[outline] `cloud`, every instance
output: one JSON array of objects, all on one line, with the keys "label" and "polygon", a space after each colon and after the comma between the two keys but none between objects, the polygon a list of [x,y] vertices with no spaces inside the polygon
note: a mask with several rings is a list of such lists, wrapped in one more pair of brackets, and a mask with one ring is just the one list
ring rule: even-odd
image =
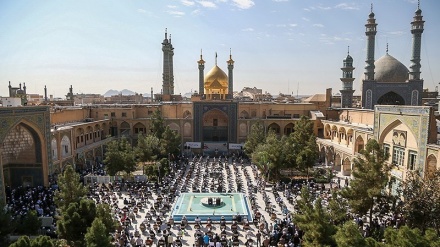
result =
[{"label": "cloud", "polygon": [[288,2],[290,0],[273,0],[271,1],[278,2]]},{"label": "cloud", "polygon": [[329,10],[332,8],[328,6],[318,6],[317,8],[321,9],[322,10]]},{"label": "cloud", "polygon": [[349,38],[345,38],[338,36],[330,36],[332,37],[325,35],[327,34],[321,34],[321,37],[319,38],[320,42],[321,42],[328,45],[332,45],[336,43],[337,42],[346,41],[344,42],[351,41],[351,39]]},{"label": "cloud", "polygon": [[341,3],[337,5],[334,7],[338,9],[349,10],[358,10],[360,9],[359,6],[358,6],[353,3]]},{"label": "cloud", "polygon": [[244,28],[246,29],[242,29],[242,31],[247,32],[252,32],[255,30],[252,28]]},{"label": "cloud", "polygon": [[199,4],[206,8],[216,8],[217,6],[214,2],[208,1],[202,0],[204,1],[198,1]]},{"label": "cloud", "polygon": [[303,17],[302,20],[309,22],[311,20],[305,17]]},{"label": "cloud", "polygon": [[313,24],[313,27],[317,27],[322,28],[324,27],[324,25],[319,23],[315,23],[317,24]]},{"label": "cloud", "polygon": [[201,13],[200,9],[196,9],[192,11],[191,14],[193,15],[197,15]]},{"label": "cloud", "polygon": [[248,9],[255,5],[255,3],[251,0],[232,0],[238,8],[243,9]]},{"label": "cloud", "polygon": [[192,6],[196,3],[194,1],[184,0],[179,1],[184,5],[187,6]]},{"label": "cloud", "polygon": [[295,23],[292,23],[288,25],[291,27],[297,27],[299,25]]},{"label": "cloud", "polygon": [[142,13],[146,13],[147,11],[143,9],[139,8],[138,10],[137,8],[137,12]]},{"label": "cloud", "polygon": [[167,12],[167,13],[174,16],[175,17],[181,17],[185,15],[185,12],[179,11],[174,11],[170,10],[165,12]]},{"label": "cloud", "polygon": [[388,33],[388,34],[396,36],[401,36],[407,33],[404,31],[391,31],[389,32]]},{"label": "cloud", "polygon": [[177,8],[177,6],[175,5],[167,5],[167,7],[173,9]]}]

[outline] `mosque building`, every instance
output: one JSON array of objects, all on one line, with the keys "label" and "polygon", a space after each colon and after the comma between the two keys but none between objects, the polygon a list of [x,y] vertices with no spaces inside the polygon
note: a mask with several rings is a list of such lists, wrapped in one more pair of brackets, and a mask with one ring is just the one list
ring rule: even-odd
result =
[{"label": "mosque building", "polygon": [[[257,97],[252,101],[241,101],[234,97],[234,66],[240,63],[233,60],[231,49],[223,71],[223,62],[218,62],[216,53],[214,66],[205,75],[205,64],[202,53],[196,62],[198,69],[198,91],[192,95],[190,101],[183,101],[181,95],[175,94],[173,64],[174,48],[171,42],[171,36],[165,30],[165,37],[162,43],[163,58],[162,91],[153,95],[152,102],[127,104],[94,104],[71,107],[67,103],[73,103],[73,90],[71,85],[68,95],[68,101],[65,106],[29,106],[0,108],[0,200],[4,200],[4,186],[16,187],[22,185],[48,185],[48,176],[58,174],[69,164],[78,167],[90,167],[103,160],[106,144],[113,139],[125,136],[134,144],[139,133],[148,133],[152,126],[151,121],[154,111],[159,110],[164,118],[165,124],[180,135],[182,153],[186,155],[193,154],[215,155],[239,153],[253,125],[257,122],[262,123],[266,131],[273,130],[279,136],[291,134],[297,121],[304,115],[313,121],[320,154],[320,162],[331,165],[334,170],[346,176],[351,176],[353,161],[371,137],[377,139],[390,153],[389,163],[394,165],[392,173],[395,188],[405,179],[407,171],[416,171],[429,176],[439,165],[440,156],[434,112],[431,107],[421,106],[423,86],[420,69],[420,46],[424,23],[421,9],[417,8],[411,27],[413,43],[410,70],[388,53],[375,62],[374,49],[377,24],[372,10],[365,26],[367,39],[367,56],[364,77],[362,81],[362,108],[353,108],[354,58],[347,54],[342,65],[341,108],[333,108],[331,88],[323,94],[315,94],[303,102],[264,101]],[[11,88],[21,97],[26,88]]]}]

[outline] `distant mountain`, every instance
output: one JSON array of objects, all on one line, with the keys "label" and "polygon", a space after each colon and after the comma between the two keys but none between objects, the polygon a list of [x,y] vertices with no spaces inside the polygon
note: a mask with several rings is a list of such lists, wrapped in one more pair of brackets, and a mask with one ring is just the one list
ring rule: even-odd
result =
[{"label": "distant mountain", "polygon": [[120,95],[118,94],[127,95],[134,95],[136,94],[132,91],[127,89],[123,89],[122,91],[119,91],[111,89],[107,91],[104,95],[104,97],[109,97],[113,95]]}]

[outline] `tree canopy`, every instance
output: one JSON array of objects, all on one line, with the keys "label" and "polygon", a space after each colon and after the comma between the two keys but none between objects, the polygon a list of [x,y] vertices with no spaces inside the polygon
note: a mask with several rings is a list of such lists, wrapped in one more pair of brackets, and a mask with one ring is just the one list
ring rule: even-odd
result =
[{"label": "tree canopy", "polygon": [[390,167],[386,163],[388,156],[376,140],[370,139],[367,143],[365,149],[360,151],[361,156],[353,160],[354,166],[352,174],[353,179],[351,181],[349,187],[345,187],[341,192],[342,196],[347,199],[351,209],[356,213],[363,215],[367,214],[369,212],[370,223],[372,221],[373,207],[380,200],[386,196],[383,192],[388,182]]},{"label": "tree canopy", "polygon": [[123,171],[129,174],[136,170],[136,166],[135,153],[133,150],[131,145],[125,137],[123,137],[119,140],[113,140],[107,144],[107,149],[106,149],[104,162],[106,166],[107,172],[112,176],[116,175],[119,172]]},{"label": "tree canopy", "polygon": [[67,165],[63,173],[58,176],[57,185],[58,183],[58,189],[55,193],[54,198],[55,203],[60,210],[64,210],[68,207],[70,203],[79,203],[81,199],[85,197],[87,193],[87,188],[83,186],[80,182],[80,178],[79,174],[75,172],[72,166]]}]

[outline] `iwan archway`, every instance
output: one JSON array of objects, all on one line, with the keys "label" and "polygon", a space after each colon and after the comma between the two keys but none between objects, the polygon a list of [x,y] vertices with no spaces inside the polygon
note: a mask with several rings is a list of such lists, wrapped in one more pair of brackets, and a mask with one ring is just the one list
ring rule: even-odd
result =
[{"label": "iwan archway", "polygon": [[193,130],[195,142],[201,142],[201,145],[203,153],[211,155],[220,155],[228,152],[229,143],[236,143],[237,139],[237,120],[238,116],[237,111],[237,102],[226,102],[222,101],[216,102],[211,101],[209,102],[202,102],[194,102],[194,123]]},{"label": "iwan archway", "polygon": [[48,175],[52,173],[53,168],[51,164],[50,129],[50,115],[48,107],[22,107],[14,108],[0,109],[0,201],[5,201],[5,186],[16,188],[20,186],[48,186]]}]

